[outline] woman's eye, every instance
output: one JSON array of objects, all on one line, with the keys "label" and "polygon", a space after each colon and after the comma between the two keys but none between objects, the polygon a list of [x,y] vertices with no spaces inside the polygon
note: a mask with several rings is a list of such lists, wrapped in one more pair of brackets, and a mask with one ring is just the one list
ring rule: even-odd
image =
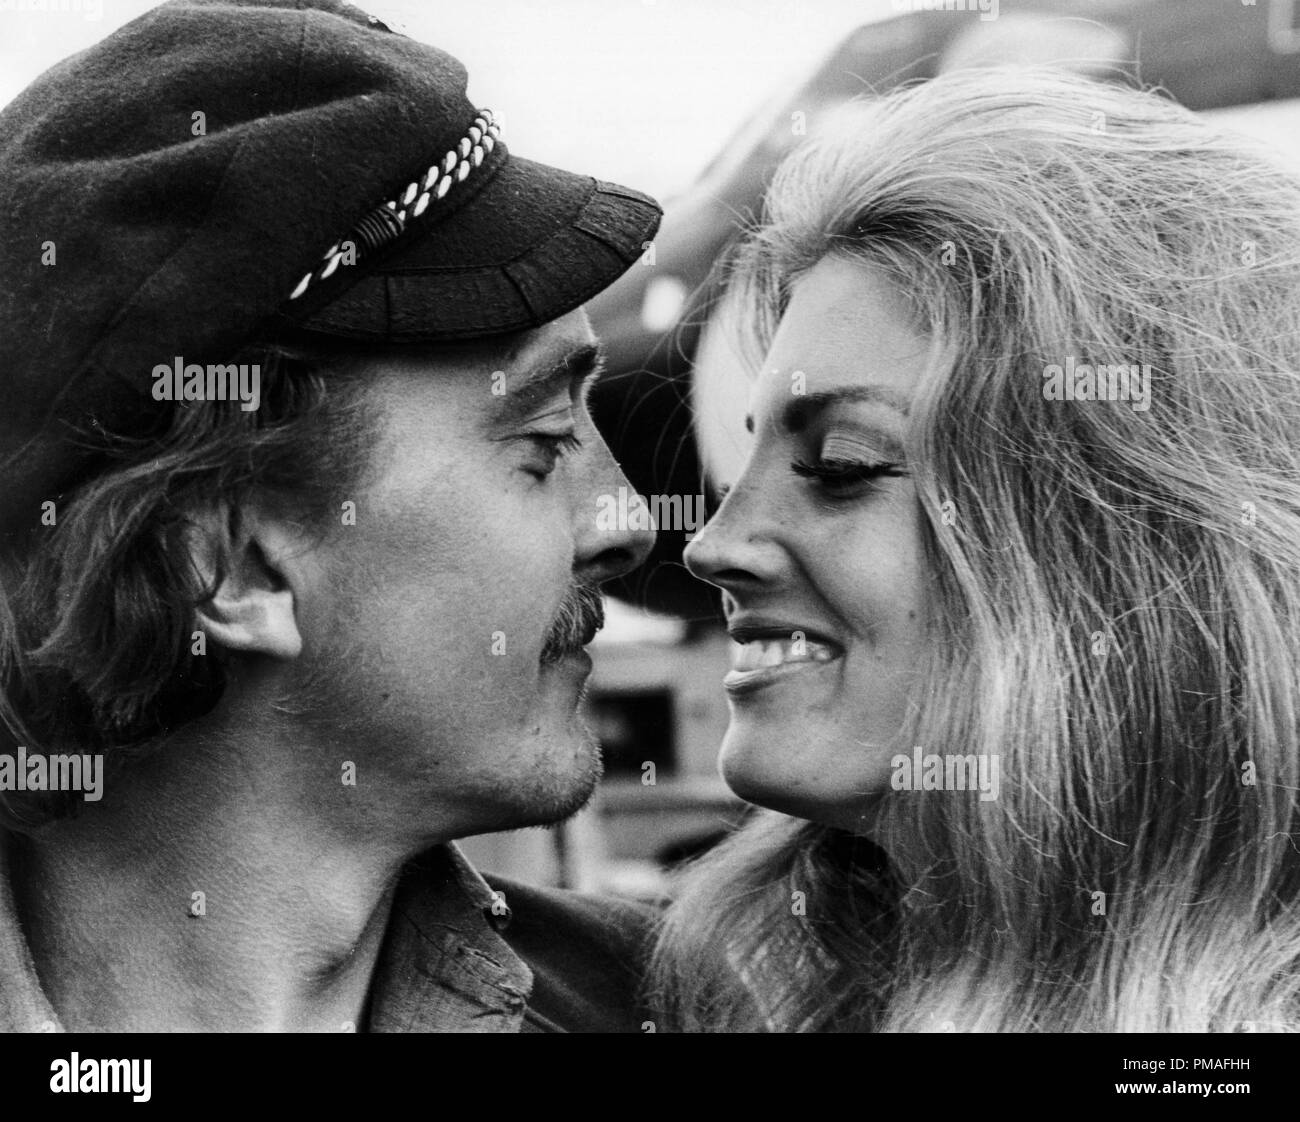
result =
[{"label": "woman's eye", "polygon": [[562,457],[581,448],[582,442],[573,431],[562,433],[538,432],[523,433],[523,438],[533,445],[539,454],[539,462],[527,466],[528,471],[540,478],[544,478],[552,473]]},{"label": "woman's eye", "polygon": [[903,476],[907,473],[896,463],[821,458],[814,462],[796,461],[790,466],[796,474],[816,481],[827,494],[836,497],[852,497],[870,488],[882,478]]},{"label": "woman's eye", "polygon": [[824,494],[832,498],[854,498],[871,491],[881,478],[907,475],[901,462],[881,456],[880,442],[868,439],[856,431],[832,428],[817,443],[817,455],[810,461],[796,460],[791,469],[799,476],[813,480]]}]

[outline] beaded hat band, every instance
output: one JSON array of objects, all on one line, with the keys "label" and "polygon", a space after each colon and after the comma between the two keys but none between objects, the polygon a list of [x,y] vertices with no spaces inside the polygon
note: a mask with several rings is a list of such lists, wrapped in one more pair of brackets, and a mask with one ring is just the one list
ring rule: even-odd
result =
[{"label": "beaded hat band", "polygon": [[378,205],[357,222],[351,231],[328,249],[317,266],[302,278],[289,296],[289,302],[297,300],[314,284],[330,278],[343,263],[355,264],[394,243],[411,224],[422,217],[431,205],[443,200],[455,186],[465,181],[493,150],[502,133],[491,110],[481,109],[467,133],[441,160],[430,165],[423,174],[410,182],[399,195]]}]

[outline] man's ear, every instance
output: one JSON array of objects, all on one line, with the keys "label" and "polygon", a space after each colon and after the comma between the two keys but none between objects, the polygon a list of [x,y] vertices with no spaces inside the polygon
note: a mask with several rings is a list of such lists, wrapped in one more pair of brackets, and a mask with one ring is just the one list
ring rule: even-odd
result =
[{"label": "man's ear", "polygon": [[253,508],[229,509],[221,506],[193,517],[192,557],[200,577],[210,587],[216,582],[213,596],[197,608],[198,625],[213,642],[229,650],[261,654],[280,659],[297,659],[303,646],[297,618],[296,588],[301,577],[294,559],[303,554],[304,546],[291,524]]}]

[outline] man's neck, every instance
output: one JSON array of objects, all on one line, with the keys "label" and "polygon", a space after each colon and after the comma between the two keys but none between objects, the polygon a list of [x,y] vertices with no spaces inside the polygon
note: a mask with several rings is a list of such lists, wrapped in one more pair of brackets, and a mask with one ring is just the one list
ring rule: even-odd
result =
[{"label": "man's neck", "polygon": [[[398,874],[411,849],[388,840],[363,842],[308,777],[276,766],[276,751],[242,752],[220,737],[166,747],[99,803],[21,843],[14,863],[15,897],[41,984],[64,1026],[70,1030],[335,1030],[361,1029],[369,987],[385,931]],[[306,750],[280,754],[280,759],[311,759]]]}]

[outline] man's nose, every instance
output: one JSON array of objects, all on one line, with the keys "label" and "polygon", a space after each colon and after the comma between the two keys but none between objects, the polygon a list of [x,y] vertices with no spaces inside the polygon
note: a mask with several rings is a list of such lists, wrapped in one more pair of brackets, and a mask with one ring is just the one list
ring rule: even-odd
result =
[{"label": "man's nose", "polygon": [[602,438],[597,437],[591,456],[592,461],[577,511],[577,552],[575,572],[579,580],[591,583],[603,583],[620,577],[645,563],[654,547],[657,534],[649,522],[648,512],[638,513],[636,494]]}]

